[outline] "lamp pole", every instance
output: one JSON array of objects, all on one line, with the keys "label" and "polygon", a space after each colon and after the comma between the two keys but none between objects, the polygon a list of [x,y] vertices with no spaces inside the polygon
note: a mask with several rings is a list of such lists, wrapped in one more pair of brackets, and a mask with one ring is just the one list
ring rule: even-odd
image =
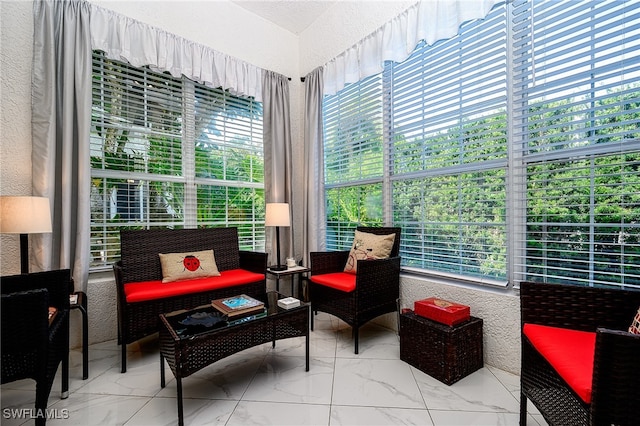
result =
[{"label": "lamp pole", "polygon": [[20,233],[20,251],[21,273],[24,274],[28,274],[29,272],[28,244],[28,234],[24,233]]}]

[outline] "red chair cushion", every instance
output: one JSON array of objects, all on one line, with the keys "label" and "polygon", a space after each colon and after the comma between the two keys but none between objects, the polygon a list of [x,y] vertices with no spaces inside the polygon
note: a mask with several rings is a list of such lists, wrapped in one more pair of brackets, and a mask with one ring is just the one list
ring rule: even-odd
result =
[{"label": "red chair cushion", "polygon": [[336,289],[345,292],[351,292],[355,290],[356,286],[356,274],[341,272],[332,273],[315,275],[314,275],[309,279],[314,283],[322,285]]},{"label": "red chair cushion", "polygon": [[590,404],[591,400],[592,381],[596,334],[592,332],[587,332],[533,324],[525,324],[522,331],[537,351],[543,356],[562,378],[576,393],[585,403]]},{"label": "red chair cushion", "polygon": [[164,283],[160,280],[140,282],[128,283],[124,285],[124,291],[127,302],[132,303],[165,298],[184,294],[195,293],[246,284],[266,279],[264,274],[256,273],[241,269],[222,271],[220,276],[208,277]]}]

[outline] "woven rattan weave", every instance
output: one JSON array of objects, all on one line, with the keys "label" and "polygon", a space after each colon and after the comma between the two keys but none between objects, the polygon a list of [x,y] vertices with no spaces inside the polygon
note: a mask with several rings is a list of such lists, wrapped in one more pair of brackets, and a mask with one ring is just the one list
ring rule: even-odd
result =
[{"label": "woven rattan weave", "polygon": [[[309,295],[314,312],[322,311],[338,317],[352,327],[354,339],[355,353],[358,354],[358,331],[360,326],[373,319],[383,314],[396,311],[399,294],[399,284],[400,262],[399,252],[401,229],[386,227],[357,227],[359,231],[381,235],[396,234],[392,250],[389,259],[367,260],[358,260],[355,291],[347,292],[313,282],[313,276],[323,274],[339,272],[343,271],[349,255],[349,251],[322,252],[310,252],[311,272]],[[313,318],[310,326],[313,330]]]},{"label": "woven rattan weave", "polygon": [[640,304],[640,292],[572,285],[523,282],[520,289],[521,315],[522,326],[526,323],[559,327],[596,333],[596,344],[592,384],[591,403],[587,404],[569,387],[553,368],[535,349],[522,333],[521,399],[520,424],[525,426],[527,414],[527,399],[534,403],[549,425],[638,425],[640,421],[640,393],[638,389],[640,382],[640,336],[626,332]]},{"label": "woven rattan weave", "polygon": [[309,322],[310,312],[308,304],[302,303],[299,307],[288,309],[278,308],[277,298],[284,297],[275,292],[268,292],[266,299],[267,316],[219,328],[214,328],[210,331],[192,335],[188,333],[177,334],[176,326],[183,317],[198,312],[207,312],[214,309],[209,305],[189,311],[170,315],[160,315],[161,386],[165,387],[164,366],[165,359],[177,380],[178,423],[183,425],[182,388],[182,379],[219,360],[248,348],[272,341],[274,347],[276,340],[304,336],[306,352],[306,371],[309,371]]},{"label": "woven rattan weave", "polygon": [[[1,356],[2,384],[17,380],[29,378],[36,381],[35,421],[36,425],[44,425],[46,421],[46,409],[49,396],[58,368],[61,364],[61,391],[63,399],[67,397],[69,385],[69,295],[73,290],[73,283],[69,269],[59,270],[1,277],[0,281],[2,289],[1,319]],[[50,324],[48,317],[49,307],[55,307],[57,311]]]},{"label": "woven rattan weave", "polygon": [[203,229],[162,229],[121,231],[121,260],[114,265],[118,302],[118,336],[121,347],[121,371],[126,373],[126,345],[158,332],[158,315],[182,309],[190,309],[208,303],[212,300],[243,293],[263,300],[266,290],[266,278],[245,284],[196,293],[184,294],[179,296],[132,303],[127,302],[124,287],[126,283],[162,280],[162,274],[159,253],[194,251],[213,249],[218,270],[222,271],[241,268],[264,275],[267,265],[267,254],[240,250],[237,228],[207,228]]},{"label": "woven rattan weave", "polygon": [[404,361],[446,384],[451,385],[475,371],[483,367],[483,320],[473,317],[469,320],[452,327],[419,316],[412,312],[400,314],[400,359]]}]

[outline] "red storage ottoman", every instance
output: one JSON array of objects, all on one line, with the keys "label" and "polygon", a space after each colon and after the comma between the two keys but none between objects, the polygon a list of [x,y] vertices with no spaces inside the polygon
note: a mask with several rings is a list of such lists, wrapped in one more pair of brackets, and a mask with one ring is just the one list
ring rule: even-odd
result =
[{"label": "red storage ottoman", "polygon": [[433,297],[417,301],[414,304],[414,312],[418,315],[446,325],[452,326],[461,323],[470,319],[470,307],[456,303]]}]

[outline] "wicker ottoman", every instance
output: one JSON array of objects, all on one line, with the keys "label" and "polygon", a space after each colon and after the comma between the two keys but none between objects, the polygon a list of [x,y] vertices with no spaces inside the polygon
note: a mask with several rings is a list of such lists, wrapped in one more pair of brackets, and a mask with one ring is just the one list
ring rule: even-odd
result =
[{"label": "wicker ottoman", "polygon": [[400,315],[400,359],[419,369],[429,375],[448,385],[453,384],[471,373],[483,367],[483,336],[482,331],[483,319],[471,317],[470,320],[452,327],[438,323],[417,315],[412,312],[407,312]]}]

